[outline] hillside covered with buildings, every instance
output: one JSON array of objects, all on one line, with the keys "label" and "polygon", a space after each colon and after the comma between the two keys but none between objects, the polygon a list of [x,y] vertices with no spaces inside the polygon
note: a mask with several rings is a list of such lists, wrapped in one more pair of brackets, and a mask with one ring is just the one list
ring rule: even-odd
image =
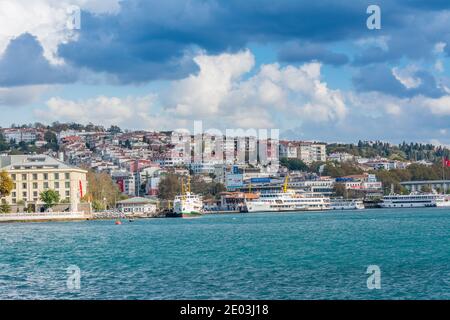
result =
[{"label": "hillside covered with buildings", "polygon": [[143,198],[165,201],[174,196],[181,188],[181,176],[192,176],[193,188],[212,205],[219,203],[229,205],[245,192],[280,189],[289,175],[289,187],[328,195],[377,199],[388,192],[407,193],[412,189],[447,191],[446,185],[438,182],[450,176],[450,170],[442,165],[442,159],[449,155],[449,149],[429,144],[405,143],[397,145],[375,141],[350,144],[264,139],[252,136],[216,136],[203,133],[194,135],[173,131],[128,131],[115,126],[108,128],[91,124],[86,125],[53,123],[49,126],[37,123],[33,125],[15,126],[0,129],[0,170],[6,171],[14,180],[14,188],[8,196],[3,197],[2,202],[16,210],[20,207],[38,207],[42,202],[40,195],[44,190],[55,189],[60,197],[60,201],[72,206],[89,202],[95,211],[113,208],[124,199]]}]

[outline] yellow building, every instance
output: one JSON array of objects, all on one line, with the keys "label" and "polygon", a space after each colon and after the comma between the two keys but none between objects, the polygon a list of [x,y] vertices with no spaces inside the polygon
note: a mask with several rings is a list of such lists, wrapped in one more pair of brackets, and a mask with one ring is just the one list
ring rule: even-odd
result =
[{"label": "yellow building", "polygon": [[11,177],[14,183],[14,187],[10,195],[4,198],[9,204],[14,205],[22,201],[28,204],[32,204],[41,205],[40,197],[40,193],[45,190],[52,189],[58,192],[61,200],[70,203],[71,211],[77,211],[80,200],[87,190],[87,171],[76,167],[70,166],[54,158],[44,155],[12,155],[10,156],[0,156],[0,171],[5,170]]}]

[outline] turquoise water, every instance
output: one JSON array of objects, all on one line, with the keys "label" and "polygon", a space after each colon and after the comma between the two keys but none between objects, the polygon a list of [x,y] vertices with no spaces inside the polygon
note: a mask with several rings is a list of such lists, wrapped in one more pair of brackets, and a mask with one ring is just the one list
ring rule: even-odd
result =
[{"label": "turquoise water", "polygon": [[[336,212],[222,215],[206,216],[196,219],[151,219],[132,222],[125,221],[117,227],[113,221],[98,221],[26,224],[22,223],[0,225],[0,298],[7,299],[279,299],[450,299],[450,209],[429,209],[375,210]],[[81,270],[81,289],[71,292],[66,285],[66,268],[76,264]],[[381,289],[369,290],[366,283],[368,275],[366,271],[368,265],[378,265],[381,270]]]}]

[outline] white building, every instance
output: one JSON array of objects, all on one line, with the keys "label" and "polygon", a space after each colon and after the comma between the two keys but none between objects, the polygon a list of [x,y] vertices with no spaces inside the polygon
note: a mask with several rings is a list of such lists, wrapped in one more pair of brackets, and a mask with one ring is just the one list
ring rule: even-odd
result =
[{"label": "white building", "polygon": [[156,200],[146,198],[138,197],[134,197],[129,199],[128,199],[117,202],[117,209],[126,215],[140,215],[144,214],[146,215],[156,213],[158,205]]},{"label": "white building", "polygon": [[51,189],[59,193],[61,200],[64,200],[71,205],[71,210],[77,211],[82,197],[87,193],[87,171],[76,167],[70,166],[58,160],[45,155],[35,155],[31,156],[23,155],[13,155],[11,156],[0,156],[0,170],[5,170],[11,177],[14,183],[13,189],[10,195],[3,199],[8,203],[14,205],[22,201],[28,204],[40,205],[44,204],[40,199],[41,192]]},{"label": "white building", "polygon": [[326,162],[326,144],[324,143],[311,142],[297,141],[280,141],[279,146],[279,154],[280,158],[297,159],[301,160],[307,164],[317,161]]}]

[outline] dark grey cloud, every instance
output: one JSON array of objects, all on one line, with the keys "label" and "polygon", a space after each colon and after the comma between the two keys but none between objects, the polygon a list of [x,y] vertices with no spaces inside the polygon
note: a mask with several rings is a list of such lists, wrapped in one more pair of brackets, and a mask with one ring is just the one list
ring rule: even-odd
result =
[{"label": "dark grey cloud", "polygon": [[118,15],[110,16],[94,15],[82,12],[82,26],[78,41],[60,45],[59,53],[64,59],[76,66],[85,67],[98,72],[107,72],[115,75],[123,82],[139,82],[156,79],[171,79],[183,77],[195,70],[196,66],[181,58],[187,53],[199,48],[213,54],[245,48],[250,43],[275,43],[301,40],[313,43],[321,42],[325,45],[322,49],[310,45],[306,53],[296,52],[297,58],[284,52],[283,56],[287,59],[296,59],[300,61],[312,58],[315,53],[319,54],[318,60],[324,59],[326,63],[339,64],[345,63],[346,57],[326,49],[327,43],[342,40],[350,39],[366,34],[368,30],[365,26],[367,1],[338,2],[329,0],[317,2],[297,1],[292,0],[276,2],[266,0],[190,1],[179,1],[129,0],[122,3],[122,8]]},{"label": "dark grey cloud", "polygon": [[[0,70],[4,77],[3,82],[12,85],[16,83],[51,83],[72,81],[77,78],[67,70],[71,69],[86,69],[111,75],[121,83],[140,83],[158,79],[178,79],[196,71],[197,67],[190,57],[200,49],[212,54],[240,50],[252,43],[274,44],[293,43],[280,50],[279,57],[282,61],[295,62],[317,60],[334,65],[344,65],[348,60],[347,54],[334,52],[331,48],[333,44],[342,41],[352,41],[363,38],[382,36],[388,36],[388,49],[368,48],[356,53],[351,59],[352,64],[359,67],[382,62],[396,62],[405,57],[409,59],[429,59],[434,44],[439,41],[447,41],[446,37],[450,23],[439,17],[448,6],[445,1],[427,1],[426,5],[419,1],[398,1],[382,0],[376,2],[382,9],[382,29],[374,31],[366,29],[366,7],[374,2],[367,0],[338,1],[334,0],[310,1],[288,0],[275,1],[263,0],[218,0],[214,1],[194,0],[169,0],[165,1],[149,0],[129,0],[121,2],[121,9],[117,14],[105,15],[82,12],[82,26],[77,40],[60,45],[58,53],[67,63],[66,70],[57,70],[40,58],[42,52],[33,39],[23,40],[23,47],[29,46],[35,54],[36,68],[40,75],[13,74],[9,71]],[[11,43],[16,52],[18,44]]]},{"label": "dark grey cloud", "polygon": [[392,68],[384,64],[376,64],[369,66],[360,68],[353,78],[353,84],[357,91],[362,92],[379,92],[399,97],[412,97],[420,94],[428,97],[437,98],[443,96],[446,92],[441,88],[439,87],[434,76],[426,70],[417,70],[412,76],[420,81],[420,84],[414,88],[407,88],[393,75]]},{"label": "dark grey cloud", "polygon": [[33,36],[29,34],[24,34],[11,40],[6,50],[0,59],[0,87],[9,87],[30,85],[43,84],[70,83],[77,79],[77,74],[70,68],[66,66],[57,66],[51,65],[47,59],[43,55],[43,48],[37,39]]},{"label": "dark grey cloud", "polygon": [[346,64],[349,60],[346,54],[338,53],[332,51],[328,49],[324,46],[319,44],[291,42],[285,45],[279,50],[278,57],[279,60],[290,63],[303,62],[307,62],[317,60],[322,62],[326,64],[329,64],[337,66],[341,65]]}]

